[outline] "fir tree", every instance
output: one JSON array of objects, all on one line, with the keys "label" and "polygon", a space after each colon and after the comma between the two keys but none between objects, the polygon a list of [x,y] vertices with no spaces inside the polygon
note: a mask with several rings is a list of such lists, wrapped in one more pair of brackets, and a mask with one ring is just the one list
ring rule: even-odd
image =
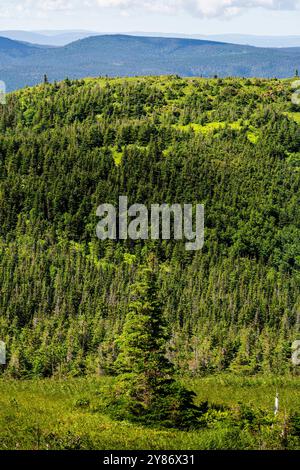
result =
[{"label": "fir tree", "polygon": [[176,380],[174,367],[167,357],[167,347],[169,336],[168,329],[162,315],[162,306],[158,295],[157,276],[154,268],[143,267],[139,273],[138,280],[131,288],[131,301],[122,334],[118,339],[119,354],[115,364],[117,376],[113,391],[113,398],[110,403],[111,409],[117,417],[150,424],[158,423],[167,426],[183,428],[196,426],[200,411],[194,404],[194,392],[188,391]]}]

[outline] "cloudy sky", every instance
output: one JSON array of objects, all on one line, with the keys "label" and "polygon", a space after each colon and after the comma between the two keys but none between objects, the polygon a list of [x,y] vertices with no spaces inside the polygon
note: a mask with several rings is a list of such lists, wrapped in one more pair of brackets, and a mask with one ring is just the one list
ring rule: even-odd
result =
[{"label": "cloudy sky", "polygon": [[194,33],[202,34],[235,33],[278,35],[299,35],[300,13],[300,0],[0,0],[0,30],[11,29],[37,30],[46,29],[82,29],[103,32],[123,32],[132,31]]}]

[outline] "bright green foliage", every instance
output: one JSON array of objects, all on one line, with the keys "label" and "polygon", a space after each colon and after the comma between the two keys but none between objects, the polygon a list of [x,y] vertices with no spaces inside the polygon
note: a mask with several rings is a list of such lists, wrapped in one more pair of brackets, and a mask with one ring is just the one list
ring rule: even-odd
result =
[{"label": "bright green foliage", "polygon": [[118,340],[119,354],[115,364],[115,368],[118,374],[114,388],[109,398],[109,409],[115,416],[143,422],[149,424],[155,423],[157,424],[182,428],[196,426],[200,411],[193,403],[194,393],[187,390],[174,379],[174,367],[167,358],[167,341],[169,337],[162,311],[157,282],[157,276],[153,268],[142,267],[137,281],[131,289],[131,301],[122,334]]},{"label": "bright green foliage", "polygon": [[[260,372],[281,374],[298,372],[291,362],[291,345],[295,339],[296,320],[300,310],[300,142],[299,109],[291,103],[291,81],[251,79],[182,79],[177,76],[164,77],[70,80],[22,90],[7,96],[7,105],[0,107],[0,339],[6,342],[8,363],[5,369],[6,376],[21,377],[79,376],[112,372],[117,353],[116,340],[122,330],[128,309],[129,286],[136,282],[136,274],[151,252],[155,253],[159,269],[159,294],[164,316],[170,329],[169,355],[178,372],[198,375],[227,371],[248,375]],[[178,203],[205,203],[205,243],[202,252],[185,252],[184,243],[176,241],[101,242],[96,237],[96,208],[103,203],[117,204],[119,195],[128,195],[129,204]]]}]

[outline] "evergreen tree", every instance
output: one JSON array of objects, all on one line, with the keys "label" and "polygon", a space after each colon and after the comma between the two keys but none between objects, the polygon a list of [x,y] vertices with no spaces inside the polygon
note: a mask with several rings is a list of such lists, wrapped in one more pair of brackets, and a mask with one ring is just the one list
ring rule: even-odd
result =
[{"label": "evergreen tree", "polygon": [[[124,322],[124,312],[128,311],[128,285],[133,282],[133,265],[142,265],[146,252],[155,251],[160,268],[160,297],[163,303],[163,314],[172,329],[170,358],[178,371],[199,374],[233,369],[240,373],[271,372],[298,373],[290,358],[290,347],[295,339],[294,324],[299,305],[300,237],[299,211],[300,155],[299,109],[291,101],[290,81],[247,79],[185,80],[178,77],[150,77],[127,80],[102,79],[65,81],[23,90],[7,95],[7,105],[0,108],[0,337],[7,345],[7,364],[4,373],[16,377],[89,374],[96,370],[110,373],[118,352],[114,340]],[[204,249],[199,253],[186,252],[184,243],[172,240],[103,242],[95,238],[96,208],[102,202],[117,203],[120,194],[128,196],[130,203],[142,202],[149,207],[153,202],[180,203],[193,202],[206,204],[206,236]]]},{"label": "evergreen tree", "polygon": [[115,369],[118,373],[114,387],[112,408],[115,415],[119,418],[124,418],[149,424],[159,423],[168,426],[183,428],[195,426],[200,413],[199,409],[195,406],[193,401],[195,394],[187,390],[176,380],[174,367],[167,357],[167,342],[170,337],[164,320],[162,316],[162,307],[158,296],[157,275],[154,268],[142,267],[138,276],[138,281],[132,286],[131,293],[132,300],[129,306],[129,312],[126,318],[122,334],[118,339],[119,354],[115,364]]}]

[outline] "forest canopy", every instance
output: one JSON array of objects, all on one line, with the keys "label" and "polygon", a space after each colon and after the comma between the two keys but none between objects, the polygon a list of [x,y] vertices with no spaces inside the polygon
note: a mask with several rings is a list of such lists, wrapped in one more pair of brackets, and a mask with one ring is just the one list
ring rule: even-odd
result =
[{"label": "forest canopy", "polygon": [[[0,106],[0,336],[7,346],[8,362],[2,373],[17,377],[110,373],[118,356],[117,336],[121,333],[128,307],[130,285],[135,282],[138,269],[152,252],[156,257],[163,314],[171,330],[168,353],[177,370],[198,374],[227,370],[245,374],[260,372],[292,373],[291,346],[297,332],[297,319],[300,315],[300,206],[299,201],[300,157],[300,109],[291,102],[291,81],[252,79],[183,79],[177,76],[140,78],[71,80],[24,89],[9,95],[6,106]],[[99,241],[96,236],[96,208],[103,203],[117,204],[120,195],[127,196],[130,204],[179,203],[205,204],[205,246],[201,252],[186,252],[183,241]]]}]

